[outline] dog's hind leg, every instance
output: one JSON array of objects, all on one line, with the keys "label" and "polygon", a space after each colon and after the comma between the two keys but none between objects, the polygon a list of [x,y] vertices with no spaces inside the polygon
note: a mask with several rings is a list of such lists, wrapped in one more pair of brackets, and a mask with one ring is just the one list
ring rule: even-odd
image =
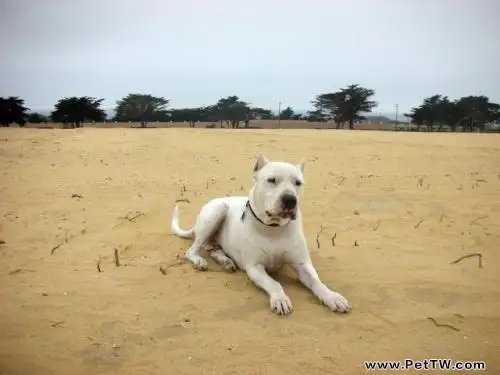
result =
[{"label": "dog's hind leg", "polygon": [[194,268],[201,270],[206,270],[208,265],[207,261],[204,257],[200,255],[201,250],[212,242],[214,236],[222,224],[226,216],[228,209],[228,207],[226,203],[222,201],[214,201],[210,202],[202,208],[197,218],[194,231],[196,235],[194,242],[190,248],[185,252],[185,258],[193,264]]},{"label": "dog's hind leg", "polygon": [[215,246],[209,253],[211,257],[227,271],[229,272],[233,272],[237,270],[237,268],[235,264],[232,259],[231,259],[225,254],[220,246],[221,245],[215,245]]}]

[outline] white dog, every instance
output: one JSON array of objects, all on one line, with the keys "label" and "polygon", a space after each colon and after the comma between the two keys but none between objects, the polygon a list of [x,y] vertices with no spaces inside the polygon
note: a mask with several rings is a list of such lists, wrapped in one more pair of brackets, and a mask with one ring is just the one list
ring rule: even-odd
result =
[{"label": "white dog", "polygon": [[173,215],[171,225],[172,232],[180,237],[194,239],[194,242],[184,255],[196,269],[207,270],[207,261],[201,254],[201,250],[208,249],[211,257],[229,271],[234,271],[237,267],[245,271],[254,284],[263,289],[270,296],[270,309],[281,316],[291,313],[293,309],[291,301],[279,283],[267,274],[287,264],[297,273],[299,279],[319,300],[333,311],[344,313],[350,311],[350,305],[342,295],[331,290],[320,280],[311,260],[302,226],[301,214],[298,203],[304,180],[304,162],[297,165],[275,161],[269,161],[264,155],[258,155],[254,169],[254,184],[247,197],[239,196],[213,199],[202,208],[192,229],[183,231],[179,226],[179,211],[176,204]]}]

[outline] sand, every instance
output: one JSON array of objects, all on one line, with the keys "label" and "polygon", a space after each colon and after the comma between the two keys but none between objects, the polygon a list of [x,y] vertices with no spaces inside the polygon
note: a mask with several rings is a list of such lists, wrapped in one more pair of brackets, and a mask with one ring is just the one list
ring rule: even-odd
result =
[{"label": "sand", "polygon": [[[460,361],[487,361],[488,373],[500,374],[500,139],[499,135],[401,133],[361,131],[161,129],[88,129],[66,130],[0,129],[0,241],[0,302],[0,375],[96,374],[364,374],[364,361],[445,358]],[[244,194],[250,186],[254,155],[261,151],[271,158],[297,162],[306,157],[306,182],[302,206],[305,232],[314,263],[324,283],[348,297],[354,309],[348,316],[331,313],[301,286],[288,268],[278,277],[294,304],[294,313],[282,318],[270,313],[267,296],[248,281],[244,273],[227,274],[211,261],[208,272],[197,272],[180,257],[191,242],[168,234],[174,200],[189,199],[181,204],[181,227],[190,227],[200,206],[210,198],[228,194]],[[476,256],[451,265],[454,260],[468,253],[482,253],[482,269]],[[115,265],[114,252],[118,253],[120,265]]]}]

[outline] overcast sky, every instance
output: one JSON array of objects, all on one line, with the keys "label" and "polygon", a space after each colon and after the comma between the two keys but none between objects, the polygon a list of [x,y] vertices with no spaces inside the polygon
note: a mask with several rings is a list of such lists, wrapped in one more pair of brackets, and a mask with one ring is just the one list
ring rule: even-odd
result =
[{"label": "overcast sky", "polygon": [[308,110],[314,95],[335,91],[353,82],[376,90],[375,100],[379,102],[378,112],[393,112],[397,102],[402,112],[420,103],[423,97],[438,93],[454,98],[471,94],[483,94],[500,103],[500,0],[252,0],[248,1],[218,0],[0,0],[0,96],[21,96],[32,109],[51,109],[56,101],[64,96],[91,96],[105,98],[104,107],[114,107],[116,101],[132,91],[170,98],[172,107],[210,105],[223,96],[236,95],[256,106],[276,108],[278,101],[301,110]]}]

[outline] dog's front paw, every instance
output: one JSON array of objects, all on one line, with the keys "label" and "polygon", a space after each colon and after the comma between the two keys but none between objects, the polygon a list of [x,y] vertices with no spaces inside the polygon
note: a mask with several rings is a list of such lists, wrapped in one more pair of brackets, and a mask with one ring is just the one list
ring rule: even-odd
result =
[{"label": "dog's front paw", "polygon": [[270,307],[273,312],[279,315],[286,315],[292,312],[293,311],[293,307],[291,301],[289,297],[283,293],[284,294],[274,294],[270,296]]},{"label": "dog's front paw", "polygon": [[347,299],[340,294],[336,292],[330,290],[326,290],[321,298],[321,302],[327,306],[333,311],[342,313],[346,313],[351,311],[351,307]]},{"label": "dog's front paw", "polygon": [[200,256],[195,256],[197,257],[192,257],[189,259],[191,262],[194,268],[200,271],[206,271],[208,268],[208,264],[207,260]]}]

